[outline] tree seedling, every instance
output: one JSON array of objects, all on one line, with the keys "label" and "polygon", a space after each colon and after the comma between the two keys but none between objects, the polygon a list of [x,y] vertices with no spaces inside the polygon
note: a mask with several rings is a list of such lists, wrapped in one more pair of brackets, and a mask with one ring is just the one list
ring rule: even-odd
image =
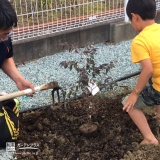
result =
[{"label": "tree seedling", "polygon": [[[106,83],[110,83],[108,82],[112,81],[112,77],[108,76],[108,73],[114,66],[113,62],[107,63],[102,64],[98,66],[96,66],[95,61],[95,56],[97,53],[97,48],[94,47],[94,45],[90,45],[86,47],[83,49],[78,49],[74,46],[76,45],[71,45],[66,42],[62,43],[60,41],[59,46],[64,49],[66,47],[71,54],[79,54],[80,56],[80,60],[78,61],[63,61],[59,64],[65,68],[69,68],[71,70],[70,71],[74,69],[78,73],[78,77],[76,83],[70,88],[63,89],[63,96],[69,98],[69,99],[72,97],[76,98],[77,97],[77,93],[80,89],[82,92],[82,98],[90,95],[94,96],[99,92],[99,88],[105,84]],[[94,103],[90,102],[88,110],[89,114],[88,123],[83,124],[79,129],[84,135],[88,135],[91,136],[91,134],[96,132],[97,130],[97,126],[91,123],[91,120],[93,108],[93,104]],[[104,93],[100,93],[98,96],[102,95]],[[112,87],[113,84],[112,83],[110,87]],[[95,81],[96,82],[98,83],[96,85]]]}]

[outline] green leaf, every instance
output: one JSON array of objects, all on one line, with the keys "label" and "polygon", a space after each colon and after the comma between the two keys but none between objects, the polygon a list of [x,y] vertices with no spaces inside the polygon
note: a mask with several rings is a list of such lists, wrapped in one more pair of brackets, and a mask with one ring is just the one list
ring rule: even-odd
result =
[{"label": "green leaf", "polygon": [[5,114],[0,112],[0,117],[3,116],[5,116],[3,115]]},{"label": "green leaf", "polygon": [[77,72],[77,63],[76,64],[75,62],[74,67]]},{"label": "green leaf", "polygon": [[70,66],[70,72],[72,69],[72,63]]},{"label": "green leaf", "polygon": [[102,85],[102,82],[100,81],[99,80],[97,84],[98,86]]},{"label": "green leaf", "polygon": [[92,55],[89,57],[92,59],[94,59],[94,56]]},{"label": "green leaf", "polygon": [[89,58],[85,59],[87,60],[87,64],[90,63],[90,59]]},{"label": "green leaf", "polygon": [[106,71],[106,75],[108,73],[109,69],[107,67]]},{"label": "green leaf", "polygon": [[76,91],[78,91],[78,86],[76,86]]},{"label": "green leaf", "polygon": [[89,70],[90,69],[90,65],[87,64],[86,69]]}]

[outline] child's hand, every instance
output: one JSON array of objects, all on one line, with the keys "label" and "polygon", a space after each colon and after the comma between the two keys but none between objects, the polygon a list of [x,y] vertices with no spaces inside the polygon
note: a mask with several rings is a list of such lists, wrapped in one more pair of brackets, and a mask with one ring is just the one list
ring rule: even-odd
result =
[{"label": "child's hand", "polygon": [[127,100],[126,101],[125,105],[123,106],[123,110],[127,112],[128,112],[133,109],[138,97],[138,95],[133,92],[129,95],[129,96]]}]

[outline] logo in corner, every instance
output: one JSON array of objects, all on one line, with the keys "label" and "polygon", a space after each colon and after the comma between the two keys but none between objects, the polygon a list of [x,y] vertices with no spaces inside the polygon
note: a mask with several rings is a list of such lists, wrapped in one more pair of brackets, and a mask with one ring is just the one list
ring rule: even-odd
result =
[{"label": "logo in corner", "polygon": [[15,150],[15,142],[6,142],[6,152],[14,152]]}]

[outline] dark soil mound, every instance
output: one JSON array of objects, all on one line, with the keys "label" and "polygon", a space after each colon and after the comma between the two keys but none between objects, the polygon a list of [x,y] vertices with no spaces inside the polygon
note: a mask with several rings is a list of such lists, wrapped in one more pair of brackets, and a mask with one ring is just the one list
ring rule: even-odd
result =
[{"label": "dark soil mound", "polygon": [[[127,113],[122,111],[121,97],[117,97],[116,99],[112,99],[91,97],[78,100],[67,103],[66,108],[60,108],[51,106],[43,108],[33,111],[24,113],[20,115],[20,135],[16,143],[16,152],[19,152],[15,155],[18,159],[33,160],[31,159],[44,160],[109,160],[130,159],[136,160],[153,159],[155,160],[160,157],[160,146],[156,147],[151,145],[145,146],[139,146],[138,143],[142,141],[142,137],[139,131],[135,125],[131,120]],[[80,126],[85,124],[89,124],[96,125],[98,129],[91,135],[87,136],[80,131]],[[157,128],[156,121],[152,117],[153,115],[146,114],[151,127],[151,128],[155,135],[159,134]],[[20,149],[20,146],[25,146],[29,146],[36,147],[33,149]],[[92,108],[89,108],[90,102],[92,102]],[[89,116],[91,113],[91,122]]]}]

